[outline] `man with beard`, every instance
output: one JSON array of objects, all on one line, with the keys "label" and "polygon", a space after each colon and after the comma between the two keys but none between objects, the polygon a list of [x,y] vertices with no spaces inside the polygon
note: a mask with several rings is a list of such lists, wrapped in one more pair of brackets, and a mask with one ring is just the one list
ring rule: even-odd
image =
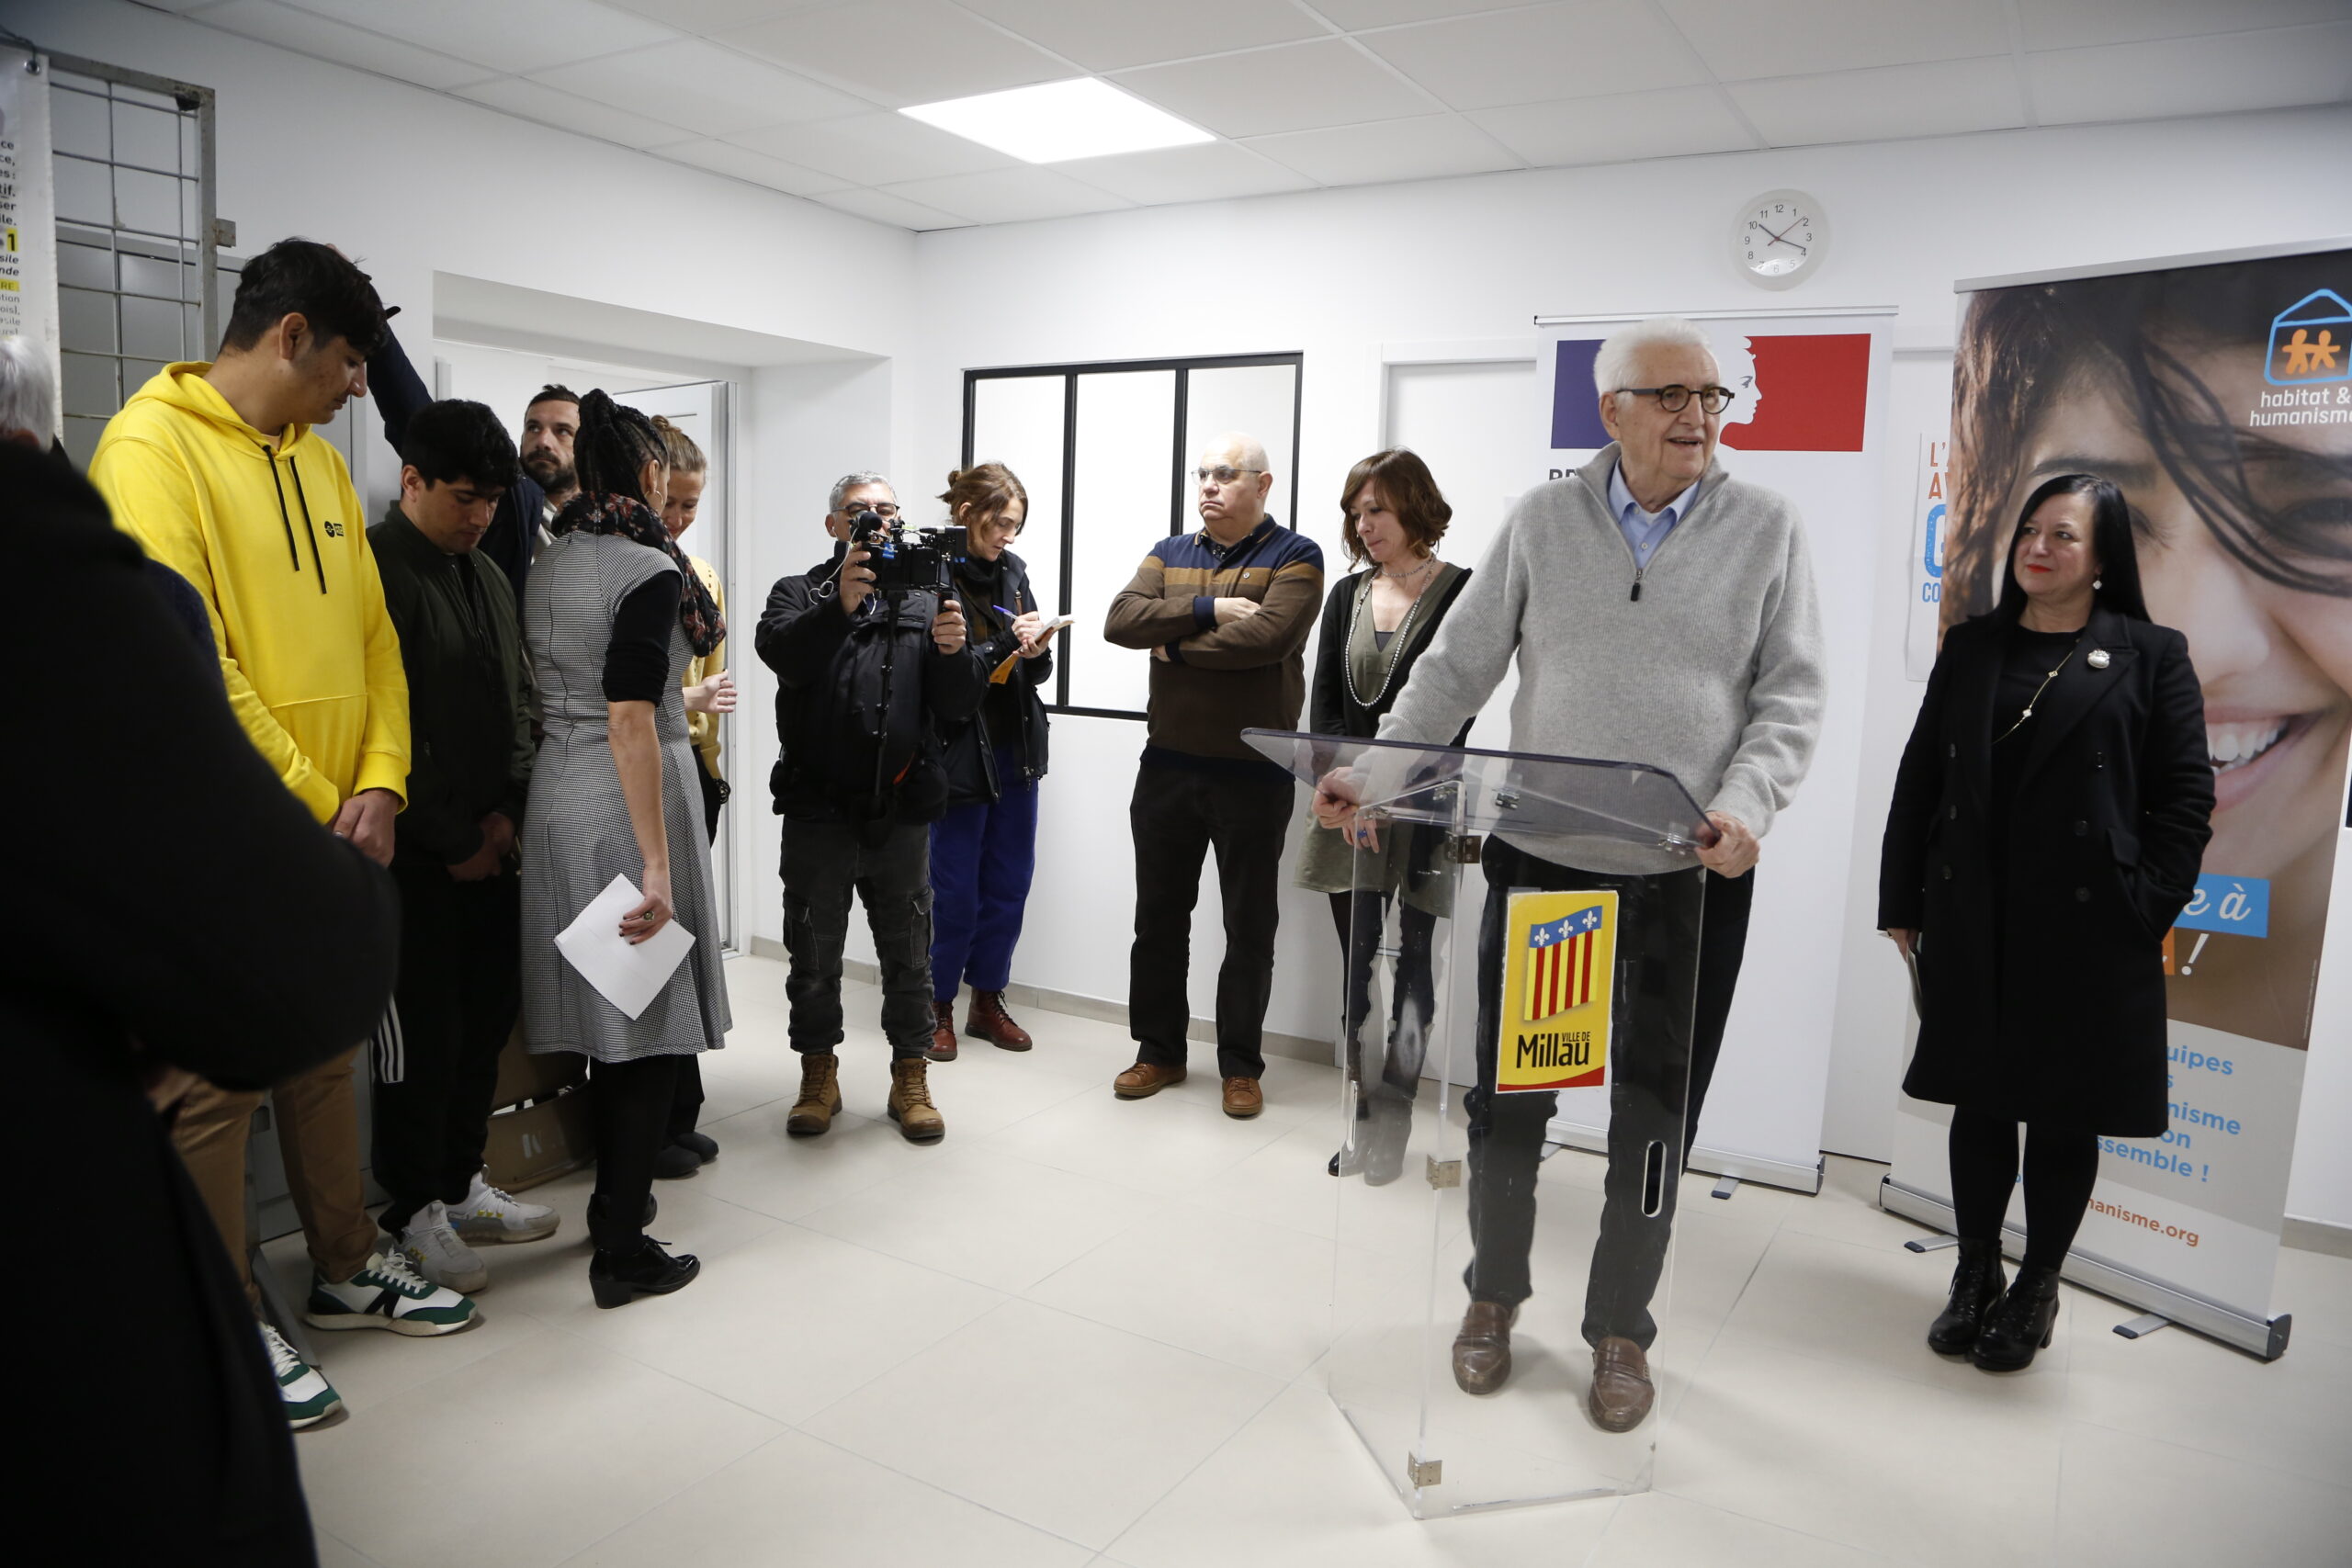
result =
[{"label": "man with beard", "polygon": [[579,491],[572,452],[580,423],[579,398],[569,389],[559,384],[548,384],[526,407],[519,458],[526,476],[542,491],[538,540],[546,541],[545,526]]}]

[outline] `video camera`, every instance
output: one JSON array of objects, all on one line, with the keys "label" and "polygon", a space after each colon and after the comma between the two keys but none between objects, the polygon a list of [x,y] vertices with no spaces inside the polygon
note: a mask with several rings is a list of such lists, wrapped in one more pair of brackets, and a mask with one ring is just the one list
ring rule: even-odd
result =
[{"label": "video camera", "polygon": [[961,527],[916,527],[900,519],[885,519],[871,510],[860,511],[852,520],[851,547],[866,549],[876,591],[892,597],[914,591],[948,595],[954,592],[952,567],[968,558],[967,531]]}]

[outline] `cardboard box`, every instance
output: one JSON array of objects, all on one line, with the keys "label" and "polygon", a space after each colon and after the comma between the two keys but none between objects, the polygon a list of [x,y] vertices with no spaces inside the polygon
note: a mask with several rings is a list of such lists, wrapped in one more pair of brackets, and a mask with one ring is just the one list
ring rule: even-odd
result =
[{"label": "cardboard box", "polygon": [[519,1021],[500,1055],[492,1102],[493,1109],[501,1110],[551,1097],[560,1091],[585,1083],[587,1076],[587,1057],[573,1052],[533,1055],[525,1050]]},{"label": "cardboard box", "polygon": [[488,1180],[508,1191],[519,1191],[591,1164],[594,1157],[593,1124],[585,1089],[566,1089],[524,1108],[499,1111],[489,1119],[485,1160]]}]

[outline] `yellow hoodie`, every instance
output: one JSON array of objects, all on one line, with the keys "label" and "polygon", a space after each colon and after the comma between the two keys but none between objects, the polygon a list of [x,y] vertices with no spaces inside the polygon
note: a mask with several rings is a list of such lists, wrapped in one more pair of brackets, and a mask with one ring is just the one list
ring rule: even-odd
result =
[{"label": "yellow hoodie", "polygon": [[303,424],[292,424],[275,441],[246,424],[204,377],[208,364],[181,362],[156,374],[109,422],[89,466],[89,478],[108,500],[116,520],[152,557],[187,578],[205,601],[232,705],[255,747],[322,823],[331,821],[345,800],[366,788],[385,788],[403,800],[409,757],[408,693],[401,659],[356,494],[340,453]]}]

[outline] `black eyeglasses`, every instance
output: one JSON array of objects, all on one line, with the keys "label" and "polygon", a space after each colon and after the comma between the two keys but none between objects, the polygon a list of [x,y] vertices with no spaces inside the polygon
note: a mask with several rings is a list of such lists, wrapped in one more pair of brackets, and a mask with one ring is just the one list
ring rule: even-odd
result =
[{"label": "black eyeglasses", "polygon": [[1194,470],[1194,477],[1198,485],[1204,486],[1214,483],[1220,488],[1231,486],[1243,475],[1261,473],[1264,471],[1249,468],[1237,468],[1224,465],[1212,468],[1199,468]]},{"label": "black eyeglasses", "polygon": [[1622,392],[1656,398],[1662,411],[1670,413],[1681,412],[1695,394],[1706,414],[1722,412],[1736,395],[1731,389],[1721,386],[1712,386],[1695,389],[1677,384],[1661,387],[1617,389]]},{"label": "black eyeglasses", "polygon": [[876,503],[847,503],[841,508],[838,514],[846,517],[852,517],[861,511],[871,511],[883,519],[894,519],[900,515],[900,509],[897,504],[889,502]]}]

